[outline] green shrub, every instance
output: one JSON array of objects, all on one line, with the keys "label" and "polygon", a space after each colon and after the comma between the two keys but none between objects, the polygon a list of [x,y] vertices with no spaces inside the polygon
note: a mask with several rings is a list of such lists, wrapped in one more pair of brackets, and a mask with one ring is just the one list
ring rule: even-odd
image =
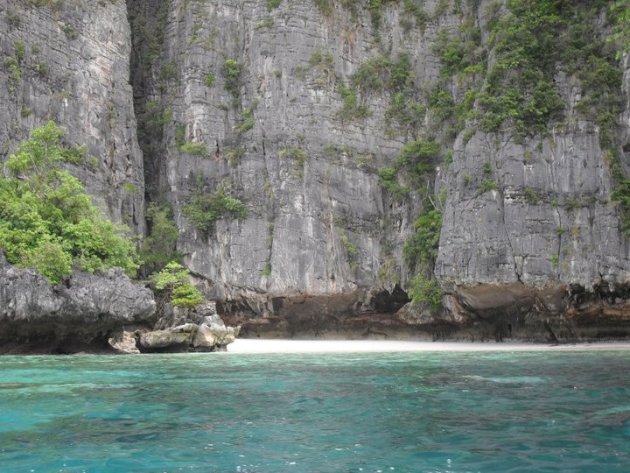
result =
[{"label": "green shrub", "polygon": [[411,176],[417,180],[425,177],[435,172],[435,167],[440,155],[440,148],[439,144],[433,141],[422,140],[407,142],[401,150],[400,155],[396,162],[396,167],[407,171]]},{"label": "green shrub", "polygon": [[200,143],[186,142],[178,146],[178,148],[181,152],[197,156],[207,157],[209,155],[208,146],[204,143]]},{"label": "green shrub", "polygon": [[278,152],[278,157],[281,159],[288,159],[295,160],[300,167],[305,163],[308,158],[307,153],[303,149],[292,146],[291,146],[280,149]]},{"label": "green shrub", "polygon": [[235,167],[239,164],[246,152],[246,148],[242,146],[238,146],[233,148],[229,148],[225,150],[225,155],[231,167]]},{"label": "green shrub", "polygon": [[406,262],[411,269],[419,265],[427,267],[432,267],[437,256],[442,223],[442,213],[435,209],[422,213],[417,219],[415,223],[415,231],[412,237],[406,241],[403,247],[403,253]]},{"label": "green shrub", "polygon": [[193,307],[202,303],[204,299],[201,293],[190,281],[189,271],[181,265],[173,261],[169,263],[158,273],[152,275],[151,280],[157,290],[170,293],[170,300],[173,305],[181,307]]},{"label": "green shrub", "polygon": [[630,53],[630,5],[626,2],[609,2],[607,14],[611,24],[613,25],[613,34],[608,38],[609,42],[615,45],[617,60],[621,61],[625,54]]},{"label": "green shrub", "polygon": [[178,230],[173,218],[172,209],[168,206],[159,206],[155,204],[151,204],[147,209],[148,235],[144,241],[141,254],[143,263],[142,271],[145,275],[159,270],[171,261],[177,258],[176,247],[178,236]]},{"label": "green shrub", "polygon": [[399,156],[395,162],[393,167],[384,167],[379,170],[380,184],[397,199],[405,198],[409,193],[409,189],[403,186],[398,183],[398,173],[404,171],[416,187],[426,186],[431,177],[435,173],[435,168],[440,156],[440,145],[433,141],[423,140],[417,140],[406,143],[403,147]]},{"label": "green shrub", "polygon": [[268,11],[272,11],[274,9],[278,8],[282,2],[282,0],[266,0],[266,6]]},{"label": "green shrub", "polygon": [[497,189],[497,185],[495,180],[490,178],[484,178],[478,187],[478,191],[482,194],[492,190],[496,190]]},{"label": "green shrub", "polygon": [[214,193],[205,193],[199,189],[192,197],[189,203],[183,207],[183,212],[195,227],[204,232],[209,232],[213,229],[215,221],[228,217],[239,219],[245,218],[247,214],[245,205],[239,200],[229,195],[224,187],[220,186]]},{"label": "green shrub", "polygon": [[421,274],[417,274],[410,282],[409,295],[413,304],[420,305],[427,305],[434,310],[439,310],[442,306],[442,302],[443,292],[438,282],[434,279],[428,278]]},{"label": "green shrub", "polygon": [[237,61],[233,59],[227,59],[224,63],[222,72],[224,78],[226,91],[231,94],[235,103],[240,100],[240,94],[242,70],[242,65]]},{"label": "green shrub", "polygon": [[390,167],[384,167],[379,170],[379,182],[382,187],[386,190],[397,200],[401,200],[409,195],[410,189],[398,183],[397,176],[398,171],[394,168]]},{"label": "green shrub", "polygon": [[209,72],[204,76],[204,82],[206,86],[210,88],[214,86],[216,79],[215,73]]},{"label": "green shrub", "polygon": [[338,118],[345,122],[349,122],[367,118],[372,115],[368,107],[364,102],[371,94],[389,94],[392,103],[386,112],[386,118],[388,126],[397,121],[402,127],[404,132],[414,134],[416,126],[421,124],[424,114],[424,107],[414,99],[414,76],[409,55],[401,52],[395,60],[380,54],[372,57],[360,65],[356,72],[351,77],[348,85],[341,84],[338,88],[344,104],[337,114]]},{"label": "green shrub", "polygon": [[4,251],[9,262],[21,266],[33,266],[53,283],[57,283],[75,268],[92,272],[118,266],[133,275],[139,266],[134,244],[125,234],[126,229],[115,225],[102,217],[79,180],[61,167],[64,162],[79,163],[76,156],[84,156],[86,151],[61,147],[60,142],[64,132],[52,121],[32,132],[30,140],[22,143],[4,165],[4,174],[0,179],[0,246]]},{"label": "green shrub", "polygon": [[8,81],[8,88],[9,92],[13,95],[16,93],[17,89],[20,85],[22,80],[22,71],[20,63],[12,56],[4,57],[4,67],[8,70],[9,74]]},{"label": "green shrub", "polygon": [[424,9],[424,0],[404,0],[403,4],[404,6],[404,15],[401,19],[401,24],[406,32],[410,30],[412,26],[410,22],[410,18],[415,18],[415,26],[419,28],[423,33],[427,23],[430,19],[429,16]]},{"label": "green shrub", "polygon": [[249,131],[253,128],[255,124],[254,111],[254,105],[243,112],[243,119],[238,128],[238,132],[241,134],[245,133]]},{"label": "green shrub", "polygon": [[401,130],[405,135],[416,136],[418,130],[423,126],[426,113],[426,109],[423,104],[401,92],[399,92],[392,97],[391,102],[385,113],[385,119],[389,134],[396,134],[392,126],[395,122],[398,126],[398,130]]},{"label": "green shrub", "polygon": [[351,122],[367,118],[372,115],[367,105],[360,103],[356,90],[345,86],[342,83],[338,89],[343,100],[342,108],[338,111],[336,116],[343,122]]},{"label": "green shrub", "polygon": [[178,78],[179,74],[177,66],[175,63],[167,63],[161,66],[160,73],[160,79],[163,84],[176,80]]},{"label": "green shrub", "polygon": [[257,21],[255,25],[255,29],[265,29],[272,28],[274,24],[274,22],[273,18],[269,17],[268,17],[261,20]]},{"label": "green shrub", "polygon": [[542,199],[542,198],[538,192],[534,189],[530,187],[525,187],[524,190],[524,194],[526,202],[531,205],[535,205],[539,204]]}]

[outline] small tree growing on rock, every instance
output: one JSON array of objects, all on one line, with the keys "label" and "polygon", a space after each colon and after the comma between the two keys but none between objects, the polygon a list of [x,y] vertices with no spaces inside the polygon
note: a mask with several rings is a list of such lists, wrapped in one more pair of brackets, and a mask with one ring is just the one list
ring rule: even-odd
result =
[{"label": "small tree growing on rock", "polygon": [[151,280],[158,291],[164,291],[170,293],[170,301],[174,306],[181,307],[194,307],[202,303],[204,298],[200,291],[190,282],[190,275],[188,270],[180,264],[174,261],[167,264],[162,270],[151,277]]}]

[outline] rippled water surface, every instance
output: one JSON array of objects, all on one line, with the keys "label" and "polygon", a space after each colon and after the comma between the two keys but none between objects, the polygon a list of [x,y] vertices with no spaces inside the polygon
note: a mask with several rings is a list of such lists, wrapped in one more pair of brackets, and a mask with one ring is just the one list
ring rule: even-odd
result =
[{"label": "rippled water surface", "polygon": [[340,472],[629,472],[630,464],[630,351],[609,352],[533,353],[441,353],[286,355],[211,354],[152,356],[0,357],[0,472],[12,472],[281,472],[331,473]]}]

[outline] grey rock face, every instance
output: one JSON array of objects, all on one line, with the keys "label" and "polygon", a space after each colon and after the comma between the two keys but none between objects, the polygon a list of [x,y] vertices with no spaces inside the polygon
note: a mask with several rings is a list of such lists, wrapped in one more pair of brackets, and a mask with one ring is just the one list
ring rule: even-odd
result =
[{"label": "grey rock face", "polygon": [[[289,331],[304,325],[309,308],[286,310],[303,299],[324,309],[308,325],[315,331],[349,315],[379,314],[374,301],[365,295],[407,286],[410,276],[401,251],[421,207],[419,194],[399,204],[380,186],[377,169],[392,165],[408,136],[387,129],[385,111],[390,102],[384,92],[360,97],[372,114],[355,121],[342,121],[339,114],[345,101],[339,89],[365,61],[384,51],[392,57],[403,51],[409,55],[418,88],[428,93],[440,78],[440,62],[434,50],[439,32],[455,32],[466,20],[484,26],[489,5],[463,6],[462,15],[449,11],[433,16],[438,2],[426,2],[427,21],[424,28],[405,28],[405,7],[393,1],[384,6],[379,28],[373,28],[367,9],[360,7],[356,18],[334,1],[333,15],[325,17],[312,1],[283,2],[271,11],[263,1],[190,2],[170,0],[165,11],[160,57],[149,74],[141,70],[145,98],[170,113],[171,122],[162,123],[160,153],[151,157],[153,169],[160,170],[154,184],[173,205],[180,234],[178,245],[192,271],[210,281],[209,293],[222,301],[230,321],[242,322]],[[599,144],[599,129],[591,122],[573,117],[580,90],[570,78],[558,77],[556,82],[568,106],[566,123],[551,130],[548,137],[518,140],[508,132],[490,134],[478,132],[469,139],[463,132],[455,140],[452,165],[437,172],[437,187],[445,189],[447,196],[435,275],[447,293],[458,299],[459,289],[484,284],[522,283],[531,288],[577,284],[592,291],[598,282],[621,285],[628,277],[630,254],[611,195],[611,172]],[[220,218],[208,234],[196,230],[183,212],[195,192],[210,193],[220,187],[246,204],[249,213],[245,219]],[[467,319],[447,297],[443,324]],[[496,190],[478,191],[487,162],[492,167]],[[240,77],[231,83],[223,67],[230,59],[239,66]],[[630,141],[628,109],[621,117],[622,147]],[[183,143],[201,146],[206,156],[187,153]],[[158,3],[132,0],[130,4],[143,4],[146,12],[157,11]],[[354,300],[343,309],[329,309],[350,296]],[[407,308],[403,318],[415,318]]]},{"label": "grey rock face", "polygon": [[129,62],[131,48],[130,33],[125,0],[90,2],[56,2],[59,7],[35,6],[23,0],[1,0],[0,5],[0,53],[4,62],[0,69],[0,161],[4,161],[20,141],[28,137],[30,130],[53,119],[64,128],[66,145],[86,145],[86,163],[72,168],[71,172],[81,179],[100,208],[116,222],[123,222],[140,234],[145,230],[143,161],[136,134],[137,129],[133,106]]},{"label": "grey rock face", "polygon": [[[370,113],[356,120],[341,119],[344,98],[339,87],[371,57],[407,52],[422,101],[440,79],[440,62],[434,49],[440,31],[455,33],[466,21],[483,25],[490,2],[481,2],[476,10],[461,1],[462,15],[450,11],[434,14],[443,2],[425,1],[426,25],[409,29],[403,2],[384,2],[379,28],[374,28],[367,8],[361,5],[355,17],[337,1],[328,17],[310,0],[284,1],[271,10],[265,0],[168,1],[127,0],[136,33],[133,53],[125,2],[68,2],[57,11],[13,0],[3,0],[4,21],[0,21],[0,52],[16,61],[0,68],[0,160],[4,159],[29,130],[51,117],[67,128],[69,144],[86,143],[93,163],[73,169],[110,216],[144,233],[144,193],[172,205],[180,234],[177,246],[191,271],[207,281],[206,294],[220,301],[220,312],[230,324],[250,323],[251,333],[268,330],[282,334],[304,331],[315,333],[377,327],[438,327],[438,338],[458,326],[486,326],[488,333],[540,333],[569,338],[577,321],[590,326],[594,313],[620,322],[630,273],[630,249],[620,229],[618,212],[610,197],[613,187],[609,165],[599,144],[600,131],[594,123],[578,118],[579,87],[569,78],[558,76],[555,81],[567,106],[567,122],[550,130],[547,137],[517,139],[508,131],[456,136],[452,164],[437,171],[436,186],[447,191],[435,275],[446,293],[442,315],[408,307],[392,316],[408,299],[403,291],[411,278],[401,251],[421,210],[424,193],[412,192],[407,200],[397,201],[382,188],[377,170],[393,164],[408,136],[408,131],[389,129],[385,112],[391,101],[385,91],[358,97]],[[243,202],[247,208],[246,218],[219,217],[208,233],[197,230],[184,212],[194,194],[208,195],[219,189]],[[42,289],[18,296],[13,304],[56,314],[61,310],[44,283],[31,274],[29,284]],[[630,143],[630,57],[625,57],[624,94],[626,106],[619,119],[618,134],[622,165],[627,166]],[[174,312],[157,323],[157,331],[188,324],[213,326],[199,313]],[[144,160],[137,143],[130,74],[137,104],[142,104]],[[205,329],[191,329],[181,346],[210,343]],[[489,164],[496,189],[480,191]],[[88,305],[87,317],[98,318],[97,299]],[[64,308],[81,305],[68,295]],[[545,326],[547,316],[556,317],[557,325]],[[471,329],[470,337],[480,337],[481,329]],[[229,61],[240,73],[225,71]],[[136,69],[128,70],[132,52]],[[161,333],[151,345],[161,345]]]},{"label": "grey rock face", "polygon": [[[461,138],[455,142],[452,170],[447,177],[448,194],[435,273],[450,294],[445,300],[447,313],[470,321],[469,315],[490,310],[502,312],[502,321],[495,327],[498,333],[507,333],[505,327],[524,328],[521,338],[544,337],[546,332],[549,339],[575,339],[614,336],[628,336],[628,320],[619,314],[627,313],[625,292],[630,278],[630,247],[621,230],[618,210],[611,198],[613,183],[610,163],[600,145],[598,128],[592,122],[573,118],[566,124],[553,128],[548,137],[517,141],[509,133],[493,134],[476,133],[466,144]],[[619,151],[622,163],[627,163],[630,139],[628,61],[626,56],[623,92],[627,106],[619,118]],[[572,87],[566,78],[558,77],[558,85],[568,106],[567,117],[579,116],[574,109],[579,100],[579,89]],[[478,187],[485,163],[490,163],[496,183],[496,190],[481,192]],[[485,293],[484,308],[472,302],[467,293]],[[549,304],[543,302],[549,294],[561,294],[560,302]],[[513,298],[515,293],[526,294],[527,303],[520,297]],[[520,311],[521,317],[514,320],[511,314]]]},{"label": "grey rock face", "polygon": [[[568,129],[554,130],[550,138],[518,144],[508,135],[493,136],[477,133],[465,146],[460,139],[456,144],[442,231],[436,274],[442,281],[468,285],[480,283],[521,282],[531,285],[543,285],[549,282],[576,283],[590,288],[601,279],[621,283],[628,277],[630,265],[628,247],[619,226],[619,218],[615,205],[610,202],[611,175],[599,144],[597,131],[592,124],[583,121]],[[491,162],[498,189],[482,193],[477,189],[483,174],[482,168],[485,162]]]},{"label": "grey rock face", "polygon": [[[378,168],[395,160],[405,138],[387,132],[384,126],[389,97],[378,93],[366,98],[372,116],[345,124],[337,115],[344,103],[337,86],[378,50],[366,12],[354,21],[346,10],[336,8],[334,17],[324,17],[312,1],[284,2],[270,13],[264,1],[189,2],[174,0],[169,3],[162,54],[148,81],[146,100],[157,102],[172,113],[172,122],[164,124],[162,150],[154,167],[165,173],[159,180],[160,191],[174,206],[180,234],[178,245],[192,271],[212,281],[212,295],[222,300],[248,301],[259,314],[272,309],[272,296],[343,294],[374,287],[391,287],[408,276],[402,262],[402,244],[412,229],[418,206],[417,199],[401,205],[392,202],[379,183]],[[220,219],[209,236],[195,229],[182,211],[198,188],[209,194],[222,184],[247,205],[248,215],[244,220]],[[417,30],[404,35],[398,26],[400,10],[388,10],[382,36],[392,36],[392,55],[409,50],[418,83],[438,77],[435,55]],[[228,91],[224,69],[226,60],[237,61],[242,71],[236,96]],[[205,146],[208,156],[198,156],[182,151],[176,139]],[[313,56],[331,54],[331,64],[313,66]],[[176,77],[159,76],[165,65],[177,71]],[[437,26],[428,26],[425,38],[435,35]],[[212,75],[214,82],[208,86],[207,75]],[[248,113],[254,119],[246,127]]]},{"label": "grey rock face", "polygon": [[155,311],[155,302],[151,290],[132,282],[121,270],[111,270],[102,275],[76,273],[64,284],[51,286],[45,278],[28,269],[17,268],[2,262],[0,266],[0,343],[12,342],[37,343],[43,340],[49,341],[52,349],[76,342],[86,345],[106,344],[108,334],[125,325],[150,322]]}]

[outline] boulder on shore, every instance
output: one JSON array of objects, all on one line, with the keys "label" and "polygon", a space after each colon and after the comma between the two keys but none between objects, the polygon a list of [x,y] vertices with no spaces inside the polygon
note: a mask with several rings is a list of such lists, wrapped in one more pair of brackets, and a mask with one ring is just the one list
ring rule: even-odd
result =
[{"label": "boulder on shore", "polygon": [[137,335],[137,346],[142,353],[160,352],[201,352],[220,351],[224,350],[228,344],[233,342],[238,334],[240,327],[227,327],[216,312],[215,303],[207,303],[195,308],[172,308],[166,311],[166,315],[160,318],[155,326],[155,330],[143,333]]}]

